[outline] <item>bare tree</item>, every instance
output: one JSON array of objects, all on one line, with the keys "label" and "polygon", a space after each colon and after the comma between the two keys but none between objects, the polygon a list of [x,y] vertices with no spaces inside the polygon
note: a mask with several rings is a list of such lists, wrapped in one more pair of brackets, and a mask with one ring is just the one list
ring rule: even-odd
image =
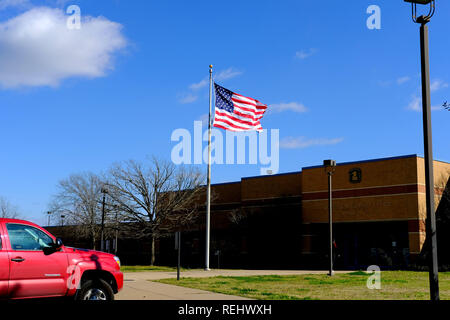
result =
[{"label": "bare tree", "polygon": [[450,104],[447,103],[447,101],[445,101],[442,106],[445,107],[443,108],[447,110],[450,111]]},{"label": "bare tree", "polygon": [[96,248],[96,242],[101,231],[102,203],[102,190],[104,183],[100,177],[92,173],[85,173],[72,175],[68,178],[60,181],[58,185],[59,192],[54,197],[50,205],[50,210],[53,216],[57,219],[63,214],[65,223],[73,226],[79,236],[86,236],[91,238],[93,250]]},{"label": "bare tree", "polygon": [[12,205],[6,198],[2,197],[0,197],[0,218],[13,218],[11,219],[19,218],[20,216],[19,212],[16,206]]},{"label": "bare tree", "polygon": [[133,232],[134,237],[151,239],[151,265],[155,264],[155,240],[168,232],[188,224],[196,219],[198,206],[201,201],[199,197],[205,191],[200,186],[204,179],[200,172],[194,169],[189,170],[183,167],[178,167],[170,162],[154,159],[147,165],[132,160],[117,164],[110,169],[107,185],[109,194],[117,210],[121,212],[122,220],[127,222],[123,225]]}]

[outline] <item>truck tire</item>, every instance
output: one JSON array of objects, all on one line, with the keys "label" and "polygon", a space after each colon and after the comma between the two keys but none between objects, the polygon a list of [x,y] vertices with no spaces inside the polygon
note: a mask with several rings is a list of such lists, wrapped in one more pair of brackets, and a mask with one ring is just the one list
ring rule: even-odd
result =
[{"label": "truck tire", "polygon": [[110,285],[105,281],[101,279],[97,279],[95,280],[89,280],[85,281],[81,287],[77,292],[75,296],[75,300],[93,300],[114,301],[114,293]]}]

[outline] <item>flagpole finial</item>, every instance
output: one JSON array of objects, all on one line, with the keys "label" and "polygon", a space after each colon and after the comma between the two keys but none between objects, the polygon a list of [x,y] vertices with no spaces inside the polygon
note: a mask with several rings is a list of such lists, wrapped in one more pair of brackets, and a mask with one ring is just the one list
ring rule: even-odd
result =
[{"label": "flagpole finial", "polygon": [[213,65],[208,66],[212,69],[213,67]]}]

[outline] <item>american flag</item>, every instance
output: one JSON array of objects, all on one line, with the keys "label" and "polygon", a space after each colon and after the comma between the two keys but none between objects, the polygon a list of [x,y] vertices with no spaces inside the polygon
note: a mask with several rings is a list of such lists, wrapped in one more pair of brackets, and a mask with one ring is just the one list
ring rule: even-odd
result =
[{"label": "american flag", "polygon": [[220,86],[214,82],[216,96],[215,115],[213,126],[227,130],[234,131],[241,131],[256,130],[260,133],[263,129],[259,121],[262,117],[268,107],[257,100],[240,95]]}]

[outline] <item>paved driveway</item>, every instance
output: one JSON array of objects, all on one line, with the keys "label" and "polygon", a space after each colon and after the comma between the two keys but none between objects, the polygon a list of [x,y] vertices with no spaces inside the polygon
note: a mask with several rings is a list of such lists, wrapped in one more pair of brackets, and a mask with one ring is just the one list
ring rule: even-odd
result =
[{"label": "paved driveway", "polygon": [[[116,300],[247,300],[246,298],[222,294],[201,290],[182,287],[149,281],[167,278],[176,278],[176,272],[130,272],[124,274],[124,287],[120,293],[116,296]],[[181,277],[202,277],[225,276],[279,275],[325,274],[328,273],[325,271],[288,271],[284,270],[280,271],[274,270],[214,270],[208,271],[194,270],[181,273]]]}]

